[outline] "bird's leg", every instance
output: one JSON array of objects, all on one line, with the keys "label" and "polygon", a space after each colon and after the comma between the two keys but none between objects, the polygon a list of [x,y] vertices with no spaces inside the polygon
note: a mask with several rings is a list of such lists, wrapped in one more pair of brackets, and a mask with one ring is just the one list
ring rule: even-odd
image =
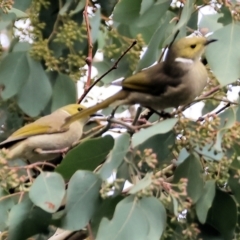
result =
[{"label": "bird's leg", "polygon": [[52,150],[44,150],[40,148],[33,149],[35,150],[33,151],[39,154],[51,154],[58,153],[62,154],[66,152],[69,148],[70,147],[65,147],[67,148]]},{"label": "bird's leg", "polygon": [[135,126],[137,122],[142,111],[142,107],[140,105],[137,109],[137,111],[134,119],[132,123],[133,126]]},{"label": "bird's leg", "polygon": [[163,119],[170,118],[173,116],[171,114],[166,112],[162,111],[159,112],[152,108],[147,106],[147,108],[151,111],[147,114],[147,118],[151,118],[149,117],[154,113],[158,115],[160,117],[165,118]]}]

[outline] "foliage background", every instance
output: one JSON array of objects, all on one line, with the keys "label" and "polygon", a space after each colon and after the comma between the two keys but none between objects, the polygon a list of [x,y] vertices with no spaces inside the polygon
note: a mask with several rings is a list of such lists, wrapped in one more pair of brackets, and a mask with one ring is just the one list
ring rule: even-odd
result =
[{"label": "foliage background", "polygon": [[[108,71],[135,39],[137,42],[119,62],[118,67],[105,76],[97,85],[106,86],[118,77],[126,77],[137,71],[149,66],[158,60],[164,47],[173,40],[175,33],[179,30],[178,38],[191,34],[198,30],[198,34],[212,33],[211,38],[217,38],[217,42],[208,47],[205,61],[210,80],[200,100],[205,102],[202,115],[197,121],[184,117],[183,108],[174,113],[174,118],[157,121],[157,116],[152,116],[146,124],[139,122],[137,126],[132,126],[128,119],[112,119],[113,124],[106,129],[104,125],[100,125],[101,133],[97,132],[98,137],[86,140],[66,154],[62,162],[54,169],[42,170],[43,162],[30,165],[20,162],[7,163],[4,158],[6,151],[2,150],[0,161],[0,223],[1,239],[17,240],[26,239],[73,239],[132,239],[162,239],[166,240],[181,239],[240,239],[239,231],[240,175],[239,152],[239,122],[240,118],[238,102],[233,103],[226,98],[227,92],[239,84],[240,70],[240,24],[240,10],[238,1],[215,1],[189,0],[178,2],[172,2],[168,0],[88,0],[36,0],[14,1],[0,0],[0,31],[11,41],[8,47],[1,47],[0,70],[1,97],[0,108],[1,133],[0,138],[4,139],[21,126],[64,105],[77,101],[76,83],[82,77],[87,76],[85,65],[97,67],[98,77]],[[110,133],[114,127],[127,127],[127,131],[123,131],[115,139],[109,134],[101,135],[103,128]],[[198,14],[205,5],[215,10],[213,15]],[[103,53],[103,59],[91,62],[97,51]],[[84,81],[85,89],[97,79],[87,77],[89,81]],[[129,189],[122,189],[126,180],[133,184]],[[117,177],[111,182],[106,181],[114,171]],[[140,55],[144,47],[148,48],[140,60]],[[65,228],[57,237],[55,232]],[[87,19],[84,19],[84,9],[87,10]],[[222,108],[215,109],[222,100]],[[29,26],[23,28],[19,21]],[[41,172],[36,179],[36,171]],[[86,29],[90,25],[90,32]]]}]

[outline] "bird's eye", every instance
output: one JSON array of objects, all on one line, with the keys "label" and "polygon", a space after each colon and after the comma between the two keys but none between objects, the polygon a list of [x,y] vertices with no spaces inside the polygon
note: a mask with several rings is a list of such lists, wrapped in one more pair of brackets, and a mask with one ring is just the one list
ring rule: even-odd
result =
[{"label": "bird's eye", "polygon": [[78,111],[82,111],[83,110],[80,106],[78,109]]},{"label": "bird's eye", "polygon": [[192,48],[193,50],[196,46],[196,44],[193,44],[189,46]]}]

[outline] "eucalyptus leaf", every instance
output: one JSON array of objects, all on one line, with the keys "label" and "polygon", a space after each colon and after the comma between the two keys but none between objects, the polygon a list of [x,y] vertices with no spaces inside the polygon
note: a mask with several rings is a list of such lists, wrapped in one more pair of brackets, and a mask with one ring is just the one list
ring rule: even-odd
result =
[{"label": "eucalyptus leaf", "polygon": [[215,181],[211,180],[210,180],[205,183],[205,184],[202,195],[196,204],[196,211],[199,221],[203,224],[204,224],[207,218],[208,211],[209,209],[212,205],[213,200],[215,196]]},{"label": "eucalyptus leaf", "polygon": [[178,119],[176,118],[170,118],[172,119],[167,119],[161,122],[159,122],[150,127],[146,129],[143,129],[133,135],[132,140],[132,146],[135,147],[138,145],[142,144],[145,141],[151,137],[155,135],[169,132],[174,126],[177,123]]},{"label": "eucalyptus leaf", "polygon": [[35,117],[39,115],[44,109],[51,97],[52,92],[52,88],[48,78],[40,62],[37,61],[28,56],[28,60],[29,68],[30,73],[26,82],[21,89],[17,95],[17,102],[20,108],[27,114],[32,117]]},{"label": "eucalyptus leaf", "polygon": [[187,179],[187,190],[188,196],[192,199],[193,203],[196,203],[201,196],[203,191],[204,184],[203,179],[203,169],[200,162],[199,158],[192,154],[185,161],[179,165],[174,173],[173,183],[174,182],[175,183],[179,182],[180,179],[183,178]]},{"label": "eucalyptus leaf", "polygon": [[121,164],[129,148],[130,142],[130,138],[129,134],[125,133],[116,138],[115,141],[115,143],[113,148],[104,164],[102,166],[99,171],[99,175],[105,180],[110,177],[114,170],[116,170]]},{"label": "eucalyptus leaf", "polygon": [[13,52],[9,54],[3,59],[3,60],[0,65],[0,84],[3,84],[4,88],[4,89],[1,94],[2,98],[5,100],[10,98],[16,95],[22,88],[26,82],[29,76],[30,72],[26,54],[26,52]]},{"label": "eucalyptus leaf", "polygon": [[65,194],[65,184],[63,179],[60,174],[52,172],[42,172],[35,180],[29,191],[29,196],[33,203],[47,212],[52,213],[57,211],[60,206],[62,201]]},{"label": "eucalyptus leaf", "polygon": [[108,135],[101,138],[90,139],[85,141],[67,153],[67,154],[61,163],[55,170],[57,172],[61,174],[64,178],[65,179],[69,179],[78,169],[87,170],[91,170],[93,171],[100,163],[104,161],[111,150],[112,150],[114,142],[113,138],[109,135]]},{"label": "eucalyptus leaf", "polygon": [[[211,38],[219,40],[216,43],[212,44],[207,48],[206,52],[206,56],[210,67],[214,74],[217,78],[221,85],[221,86],[225,86],[231,83],[236,81],[240,76],[240,70],[238,61],[240,57],[240,45],[238,44],[238,40],[240,37],[240,25],[234,22],[221,28],[215,31],[211,36]],[[221,56],[225,56],[224,58]],[[218,59],[218,61],[215,60]]]},{"label": "eucalyptus leaf", "polygon": [[48,226],[50,223],[51,218],[51,214],[44,211],[40,208],[36,207],[28,200],[25,200],[20,203],[14,206],[11,210],[9,214],[9,226],[8,240],[23,240],[28,238],[38,233],[45,233],[45,235],[48,231]]},{"label": "eucalyptus leaf", "polygon": [[75,84],[71,78],[67,75],[60,73],[59,72],[53,84],[53,92],[52,96],[51,113],[59,108],[69,104],[74,103],[76,102],[77,94],[76,95],[77,92]]},{"label": "eucalyptus leaf", "polygon": [[90,220],[96,210],[97,210],[99,202],[99,191],[102,183],[100,178],[95,174],[91,172],[87,171],[78,170],[72,177],[69,182],[67,192],[66,203],[65,214],[62,220],[61,228],[74,231],[79,230],[85,227]]},{"label": "eucalyptus leaf", "polygon": [[215,197],[211,207],[209,211],[207,219],[207,223],[211,225],[221,233],[225,240],[231,240],[233,237],[234,230],[237,222],[237,209],[236,204],[232,197],[227,193],[217,189]]}]

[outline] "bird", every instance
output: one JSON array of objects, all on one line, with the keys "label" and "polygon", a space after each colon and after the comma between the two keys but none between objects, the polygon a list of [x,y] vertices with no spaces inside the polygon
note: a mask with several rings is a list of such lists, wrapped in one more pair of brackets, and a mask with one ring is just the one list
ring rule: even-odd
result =
[{"label": "bird", "polygon": [[60,127],[64,122],[65,118],[86,109],[86,107],[82,105],[76,104],[71,104],[60,108],[48,115],[42,117],[33,122],[22,127],[13,133],[4,141],[0,143],[0,148],[6,148],[9,150],[7,156],[7,160],[22,159],[32,163],[39,161],[49,161],[61,156],[62,150],[71,147],[73,143],[77,142],[81,138],[84,126],[90,117],[89,116],[85,116],[76,121],[69,125],[69,127],[64,129],[60,129]]},{"label": "bird", "polygon": [[176,108],[179,106],[187,104],[194,100],[198,96],[200,95],[207,83],[208,77],[207,71],[200,59],[207,45],[218,40],[216,39],[208,39],[204,37],[192,37],[188,36],[180,39],[173,43],[171,47],[168,50],[165,60],[139,72],[123,80],[121,84],[122,89],[112,96],[93,106],[86,109],[81,112],[77,113],[66,118],[62,128],[65,128],[78,119],[110,106],[140,104],[141,106],[149,108],[156,111],[172,107]]}]

